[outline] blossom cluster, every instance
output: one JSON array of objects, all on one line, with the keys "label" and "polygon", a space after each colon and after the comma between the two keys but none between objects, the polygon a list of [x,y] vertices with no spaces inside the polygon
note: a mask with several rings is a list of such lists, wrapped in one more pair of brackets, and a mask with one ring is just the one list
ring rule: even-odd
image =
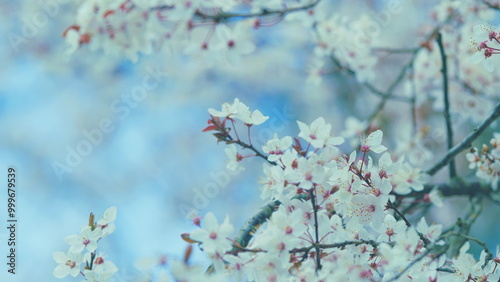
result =
[{"label": "blossom cluster", "polygon": [[[170,49],[182,49],[186,55],[201,55],[210,60],[219,59],[225,57],[231,62],[238,62],[238,56],[254,52],[255,45],[248,37],[246,30],[252,29],[252,25],[240,23],[230,27],[222,24],[216,24],[231,16],[226,13],[242,5],[239,1],[169,1],[109,0],[107,1],[84,1],[79,8],[74,25],[70,26],[64,34],[68,44],[67,54],[71,54],[83,45],[89,45],[92,50],[103,50],[106,54],[123,55],[134,61],[138,60],[139,53],[148,54],[161,48]],[[255,1],[251,10],[267,9],[277,5],[261,1]],[[303,1],[294,1],[293,5],[300,5]]]},{"label": "blossom cluster", "polygon": [[471,169],[476,169],[476,176],[486,181],[491,184],[492,189],[497,190],[500,174],[500,133],[494,133],[494,137],[490,141],[491,148],[484,143],[480,151],[476,148],[471,148],[470,152],[466,154],[466,159],[470,162],[469,167]]},{"label": "blossom cluster", "polygon": [[116,228],[114,223],[117,211],[116,207],[110,207],[104,213],[103,217],[94,223],[94,216],[91,212],[88,225],[82,228],[80,234],[67,236],[64,241],[70,245],[68,252],[53,252],[53,258],[58,265],[53,271],[53,275],[57,278],[63,278],[69,275],[75,277],[80,274],[86,279],[83,281],[110,281],[112,277],[118,270],[114,263],[104,258],[107,256],[102,252],[97,252],[98,242],[103,238],[114,232]]},{"label": "blossom cluster", "polygon": [[[479,52],[476,54],[482,54],[486,59],[491,57],[492,55],[499,54],[500,49],[497,47],[500,47],[500,33],[496,31],[496,28],[488,28],[483,25],[476,25],[473,29],[477,41],[473,41],[473,45],[476,47]],[[494,66],[492,60],[488,60],[487,68],[492,71]]]},{"label": "blossom cluster", "polygon": [[251,112],[248,106],[241,102],[236,97],[232,104],[226,103],[222,104],[222,110],[218,111],[213,109],[209,109],[209,113],[214,117],[231,119],[232,120],[236,119],[242,121],[248,126],[261,124],[266,121],[268,117],[263,116],[263,114],[258,110]]},{"label": "blossom cluster", "polygon": [[[400,99],[415,99],[418,107],[429,101],[437,111],[443,108],[440,77],[441,59],[435,40],[437,32],[442,34],[447,51],[446,55],[452,63],[448,63],[449,86],[455,94],[452,99],[452,114],[478,121],[491,110],[491,100],[497,99],[497,82],[500,78],[499,72],[494,72],[494,54],[498,53],[498,28],[488,28],[477,24],[494,20],[494,12],[486,1],[464,0],[458,1],[442,0],[435,4],[421,28],[410,31],[394,29],[406,14],[411,14],[416,3],[391,2],[377,13],[369,9],[356,11],[355,17],[343,12],[343,5],[334,1],[315,0],[239,1],[211,0],[181,1],[108,0],[104,1],[80,1],[74,21],[63,34],[67,43],[67,54],[72,54],[81,47],[88,47],[92,50],[102,50],[107,54],[124,56],[136,62],[140,55],[161,51],[173,58],[180,54],[200,59],[216,71],[224,71],[225,65],[238,65],[243,56],[254,54],[256,50],[265,48],[267,40],[260,39],[258,30],[267,27],[281,25],[292,38],[295,30],[302,28],[308,39],[300,44],[314,47],[307,59],[309,76],[307,80],[316,86],[320,85],[325,76],[338,71],[354,76],[360,84],[366,85],[371,92],[381,94],[380,86],[368,84],[382,80],[384,85],[392,84],[391,91],[397,89]],[[397,59],[403,63],[399,80],[392,82],[377,69],[385,66],[388,56],[398,56],[402,54],[409,59]],[[284,43],[272,47],[284,51],[289,45]],[[478,62],[484,63],[485,68],[477,67]]]},{"label": "blossom cluster", "polygon": [[[300,139],[287,136],[280,138],[276,136],[262,147],[263,153],[254,155],[265,158],[264,175],[260,181],[261,197],[276,204],[265,225],[252,226],[252,240],[244,241],[230,238],[234,229],[227,216],[221,225],[212,213],[208,213],[201,223],[198,217],[195,222],[200,228],[183,236],[189,243],[198,243],[213,263],[211,267],[217,278],[258,281],[393,281],[402,276],[413,281],[463,281],[470,279],[477,281],[497,281],[500,275],[499,258],[488,257],[484,250],[478,262],[467,251],[469,244],[464,244],[457,257],[447,257],[444,250],[448,248],[447,234],[442,232],[442,226],[436,224],[428,225],[424,217],[413,225],[397,208],[407,194],[423,191],[430,178],[418,168],[413,167],[403,160],[394,160],[383,144],[383,134],[381,130],[375,130],[366,137],[359,137],[357,149],[348,154],[342,153],[338,146],[344,142],[344,137],[333,135],[331,126],[321,117],[309,124],[298,121]],[[211,130],[226,134],[218,141],[225,141],[233,146],[242,144],[239,138],[229,137],[229,131],[221,120],[212,123]],[[200,273],[188,271],[175,278],[185,281],[194,281],[200,278]],[[232,105],[225,104],[221,116],[229,120],[233,111],[227,109]],[[255,147],[245,144],[244,148],[259,152]],[[213,122],[215,110],[210,109]],[[234,104],[243,105],[238,99]],[[376,162],[376,154],[381,154]]]}]

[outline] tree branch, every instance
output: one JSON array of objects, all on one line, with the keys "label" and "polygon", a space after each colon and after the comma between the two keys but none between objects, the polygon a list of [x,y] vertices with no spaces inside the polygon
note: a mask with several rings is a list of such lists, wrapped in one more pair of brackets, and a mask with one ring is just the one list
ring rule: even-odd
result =
[{"label": "tree branch", "polygon": [[447,154],[432,167],[425,172],[431,176],[437,173],[440,169],[448,164],[454,157],[467,148],[471,146],[472,142],[480,136],[488,126],[500,116],[500,103],[498,103],[490,115],[461,142],[447,152]]},{"label": "tree branch", "polygon": [[[449,248],[447,251],[447,257],[456,257],[459,253],[460,249],[468,240],[467,238],[471,228],[479,216],[482,211],[483,207],[481,201],[481,196],[472,197],[470,201],[470,209],[468,213],[464,219],[458,218],[456,224],[448,231],[442,234],[442,237],[454,236],[455,238],[449,240]],[[461,236],[457,236],[456,233],[462,234]]]},{"label": "tree branch", "polygon": [[[395,281],[397,280],[412,267],[417,263],[426,257],[432,250],[430,247],[428,250],[423,253],[418,257],[406,266],[402,271],[392,278],[387,281],[389,282]],[[437,257],[441,256],[444,253],[440,253]]]},{"label": "tree branch", "polygon": [[234,18],[250,18],[266,16],[272,15],[276,15],[283,16],[289,13],[297,12],[298,11],[310,9],[317,5],[321,0],[316,0],[312,2],[303,6],[284,9],[282,10],[263,10],[258,13],[250,13],[246,14],[230,13],[220,12],[214,15],[209,15],[204,13],[200,11],[196,11],[195,15],[201,17],[199,18],[213,20],[216,22],[223,22],[229,19]]},{"label": "tree branch", "polygon": [[310,189],[309,192],[311,193],[309,193],[314,214],[314,225],[315,239],[316,261],[316,271],[317,271],[321,270],[322,266],[321,265],[321,251],[320,247],[316,246],[319,244],[319,226],[317,217],[318,207],[316,204],[316,196],[314,193],[314,189]]},{"label": "tree branch", "polygon": [[472,241],[476,243],[480,246],[482,247],[486,254],[485,262],[484,263],[483,267],[486,266],[487,262],[492,259],[493,259],[493,255],[492,253],[487,246],[486,243],[480,240],[475,237],[470,236],[462,233],[453,232],[446,235],[453,236],[459,236],[464,238],[470,241]]},{"label": "tree branch", "polygon": [[[412,227],[411,223],[408,221],[404,214],[399,211],[390,200],[389,200],[387,204],[387,208],[394,210],[399,217],[400,218],[404,221],[407,227]],[[430,242],[422,233],[416,230],[416,227],[415,230],[417,233],[419,237],[423,242],[426,247]]]},{"label": "tree branch", "polygon": [[275,200],[263,206],[259,212],[246,222],[244,226],[240,230],[239,234],[234,240],[235,246],[228,252],[234,252],[242,248],[246,247],[253,236],[253,234],[258,228],[261,225],[268,220],[281,204],[281,201]]},{"label": "tree branch", "polygon": [[487,6],[492,9],[499,11],[500,11],[500,5],[498,4],[493,4],[486,0],[481,1]]},{"label": "tree branch", "polygon": [[[440,52],[442,66],[441,70],[443,78],[443,88],[444,110],[444,117],[446,126],[447,138],[447,150],[452,149],[453,145],[453,130],[450,113],[449,90],[448,84],[448,80],[447,59],[442,41],[442,36],[439,32],[436,39]],[[454,179],[456,176],[456,167],[454,159],[449,160],[449,173],[450,179]]]},{"label": "tree branch", "polygon": [[239,140],[235,140],[231,141],[231,142],[239,145],[244,148],[252,150],[256,155],[257,156],[265,160],[270,164],[275,166],[278,165],[277,163],[273,161],[269,161],[267,157],[263,153],[258,150],[252,145],[247,144],[244,142],[238,139]]}]

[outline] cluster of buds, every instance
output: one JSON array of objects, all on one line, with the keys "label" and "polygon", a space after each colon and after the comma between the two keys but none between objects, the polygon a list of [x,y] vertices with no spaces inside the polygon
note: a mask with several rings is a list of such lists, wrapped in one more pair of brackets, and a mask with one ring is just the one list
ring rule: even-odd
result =
[{"label": "cluster of buds", "polygon": [[217,142],[222,141],[229,143],[232,139],[232,138],[229,133],[230,132],[230,128],[226,127],[226,123],[228,119],[229,118],[226,118],[221,121],[220,117],[215,117],[211,115],[211,117],[207,122],[209,125],[201,131],[205,132],[210,131],[215,131],[217,132],[212,134],[217,138]]},{"label": "cluster of buds", "polygon": [[495,191],[498,189],[498,182],[500,174],[500,133],[495,133],[493,138],[490,141],[491,148],[484,143],[480,151],[476,148],[471,148],[469,153],[466,154],[466,158],[470,163],[469,168],[472,169],[477,168],[476,176],[489,182]]}]

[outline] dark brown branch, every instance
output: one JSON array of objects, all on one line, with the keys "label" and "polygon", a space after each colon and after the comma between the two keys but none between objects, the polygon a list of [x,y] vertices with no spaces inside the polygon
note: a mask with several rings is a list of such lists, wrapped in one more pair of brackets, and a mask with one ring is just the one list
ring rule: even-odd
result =
[{"label": "dark brown branch", "polygon": [[[423,259],[423,258],[427,257],[432,250],[430,247],[428,250],[423,253],[418,257],[410,263],[399,273],[388,281],[389,282],[395,281],[397,280],[412,267],[417,263]],[[441,253],[436,256],[439,257],[444,253]]]},{"label": "dark brown branch", "polygon": [[442,234],[442,237],[448,237],[452,234],[459,233],[463,235],[459,236],[454,235],[454,238],[449,239],[449,248],[447,251],[447,257],[456,257],[459,253],[460,249],[467,241],[467,237],[470,231],[472,226],[475,222],[479,216],[482,211],[483,207],[480,196],[470,198],[470,209],[468,213],[464,219],[458,218],[456,223],[451,229],[446,232]]},{"label": "dark brown branch", "polygon": [[200,11],[196,11],[195,15],[201,18],[206,19],[212,20],[216,22],[223,22],[229,19],[236,18],[253,18],[266,16],[275,15],[283,16],[287,14],[299,11],[310,9],[316,6],[321,0],[316,0],[312,2],[303,6],[279,10],[263,10],[258,13],[238,14],[240,13],[226,13],[224,12],[213,15],[206,14]]},{"label": "dark brown branch", "polygon": [[319,244],[319,226],[317,217],[318,207],[316,204],[316,197],[314,193],[314,189],[310,189],[309,192],[310,197],[314,215],[314,225],[315,239],[314,239],[316,254],[316,271],[317,271],[321,270],[322,266],[321,265],[321,249],[316,245]]},{"label": "dark brown branch", "polygon": [[500,5],[498,4],[493,4],[486,0],[481,1],[487,6],[492,9],[499,11],[500,11]]},{"label": "dark brown branch", "polygon": [[[275,200],[270,202],[261,208],[261,210],[245,223],[245,225],[241,228],[238,236],[234,240],[234,248],[229,252],[234,252],[239,249],[246,248],[251,239],[252,239],[253,235],[260,226],[266,222],[279,207],[282,203],[278,200]],[[301,200],[306,200],[309,195],[303,194],[292,197]]]},{"label": "dark brown branch", "polygon": [[462,233],[459,233],[453,232],[446,235],[453,236],[459,236],[464,238],[470,241],[472,241],[476,243],[480,246],[482,247],[486,254],[485,261],[483,267],[486,266],[487,262],[493,259],[493,255],[492,253],[487,246],[486,243],[474,237],[466,235]]},{"label": "dark brown branch", "polygon": [[[447,150],[452,149],[453,145],[453,129],[451,120],[450,109],[449,95],[448,78],[447,59],[442,41],[442,36],[439,32],[436,39],[440,52],[442,66],[441,70],[443,78],[443,88],[444,110],[444,117],[446,126],[447,138]],[[456,167],[454,159],[449,160],[449,173],[450,179],[454,179],[456,176]]]},{"label": "dark brown branch", "polygon": [[[399,217],[400,218],[404,221],[407,227],[412,227],[411,223],[408,221],[404,214],[399,211],[390,200],[389,200],[387,204],[387,208],[394,210]],[[426,247],[430,243],[429,239],[428,239],[420,232],[415,229],[415,230]]]},{"label": "dark brown branch", "polygon": [[277,200],[269,203],[262,207],[260,211],[250,219],[246,223],[240,230],[239,235],[234,240],[234,246],[230,252],[235,252],[244,248],[247,246],[253,236],[254,232],[258,229],[258,227],[267,221],[278,208],[281,202]]},{"label": "dark brown branch", "polygon": [[244,148],[252,150],[256,155],[257,156],[264,159],[265,160],[270,164],[273,165],[278,165],[277,163],[273,161],[269,161],[265,155],[258,150],[252,145],[247,144],[244,142],[240,140],[235,140],[231,142],[239,145]]},{"label": "dark brown branch", "polygon": [[472,145],[472,142],[480,136],[488,126],[500,116],[500,103],[498,103],[490,115],[461,142],[447,152],[445,156],[440,160],[436,164],[426,171],[427,174],[432,175],[436,174],[439,170],[445,166],[456,156],[464,150],[468,148]]},{"label": "dark brown branch", "polygon": [[[307,253],[312,249],[316,247],[318,247],[322,249],[339,248],[343,248],[349,245],[355,245],[353,246],[364,245],[369,245],[373,247],[373,248],[377,248],[378,246],[381,242],[376,242],[373,240],[359,240],[357,241],[345,241],[340,243],[328,244],[314,244],[310,246],[306,247],[298,248],[290,250],[289,253],[293,254],[296,253],[303,253],[301,252]],[[389,242],[390,245],[394,244],[393,242]]]}]

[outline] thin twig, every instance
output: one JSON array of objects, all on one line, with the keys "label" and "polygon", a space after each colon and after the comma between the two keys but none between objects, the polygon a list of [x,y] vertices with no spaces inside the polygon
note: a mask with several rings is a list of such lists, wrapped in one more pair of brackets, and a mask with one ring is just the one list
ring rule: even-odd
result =
[{"label": "thin twig", "polygon": [[487,246],[486,243],[474,237],[466,235],[462,233],[453,232],[446,235],[453,236],[459,236],[464,238],[470,241],[472,241],[476,243],[482,247],[486,254],[485,261],[483,267],[487,264],[487,262],[493,259],[493,255],[492,253]]},{"label": "thin twig", "polygon": [[265,160],[270,164],[275,166],[278,165],[277,163],[273,161],[269,161],[267,157],[263,153],[258,150],[252,145],[250,145],[240,140],[235,140],[231,142],[240,145],[241,147],[249,149],[253,151],[256,155],[257,156],[264,159]]},{"label": "thin twig", "polygon": [[407,227],[411,227],[411,224],[401,212],[395,207],[393,203],[389,200],[387,206],[388,208],[393,209],[396,213],[405,223]]},{"label": "thin twig", "polygon": [[[432,250],[430,247],[429,249],[422,254],[405,267],[402,271],[392,278],[386,281],[389,282],[395,281],[398,279],[412,267],[417,263],[427,256]],[[435,258],[439,257],[444,253],[439,253]]]},{"label": "thin twig", "polygon": [[[419,51],[424,48],[425,44],[422,44],[418,47],[412,49],[411,56],[410,60],[403,67],[397,77],[389,87],[385,93],[379,93],[375,92],[370,88],[374,87],[368,87],[372,92],[380,96],[381,96],[382,100],[381,100],[376,108],[370,116],[369,120],[372,120],[384,107],[388,99],[395,100],[401,100],[406,102],[410,102],[414,99],[406,97],[401,97],[402,99],[395,99],[395,97],[399,97],[401,96],[394,96],[393,93],[396,88],[401,82],[405,76],[408,70],[413,71],[413,64],[417,56]],[[437,33],[442,25],[439,25],[433,29],[431,33],[426,36],[424,42],[430,41]]]},{"label": "thin twig", "polygon": [[[447,59],[442,41],[442,34],[438,32],[436,40],[440,51],[442,66],[441,70],[443,78],[443,88],[444,110],[444,117],[446,126],[447,138],[447,150],[450,150],[453,146],[453,130],[450,113],[449,91],[448,82],[448,78]],[[450,179],[454,179],[456,176],[456,166],[453,158],[449,163],[449,173]]]},{"label": "thin twig", "polygon": [[490,115],[461,142],[447,152],[445,156],[440,160],[436,164],[425,172],[431,176],[437,173],[440,169],[448,164],[448,162],[461,152],[471,146],[472,142],[480,136],[488,126],[500,116],[500,103],[498,103]]},{"label": "thin twig", "polygon": [[[396,101],[408,102],[409,98],[407,97],[395,95],[394,96],[391,92],[391,95],[387,95],[387,92],[384,92],[378,89],[374,86],[367,82],[362,83],[362,85],[366,87],[370,92],[378,96],[383,97],[388,97],[385,99],[388,99]],[[343,66],[339,60],[333,56],[330,56],[330,60],[340,69],[345,71],[348,75],[355,76],[356,72],[353,70],[345,66]]]},{"label": "thin twig", "polygon": [[321,265],[321,249],[317,246],[319,243],[319,226],[317,217],[318,207],[316,204],[316,198],[315,200],[316,195],[314,193],[314,189],[310,189],[309,192],[314,214],[314,224],[315,240],[316,260],[316,271],[317,271],[321,270],[322,266]]},{"label": "thin twig", "polygon": [[[464,219],[458,218],[456,223],[450,230],[440,236],[447,237],[451,234],[459,233],[467,236],[469,233],[473,224],[474,224],[477,219],[482,211],[483,207],[481,201],[481,196],[471,198],[470,203],[470,209],[468,213]],[[449,248],[447,251],[447,257],[456,257],[459,253],[461,247],[466,243],[467,239],[463,236],[458,236],[455,238],[449,239]]]},{"label": "thin twig", "polygon": [[372,48],[372,51],[377,52],[384,52],[393,54],[400,53],[414,53],[418,47],[416,48]]},{"label": "thin twig", "polygon": [[[339,243],[329,244],[319,244],[319,247],[323,248],[321,249],[336,248],[342,248],[348,245],[352,245],[356,246],[365,244],[366,245],[371,245],[374,249],[378,247],[378,245],[382,242],[377,242],[373,240],[360,240],[356,241],[347,241]],[[393,246],[394,242],[385,242],[388,244],[392,246]]]},{"label": "thin twig", "polygon": [[[412,227],[411,223],[408,220],[403,213],[402,213],[395,207],[393,203],[389,200],[387,204],[387,208],[389,208],[395,211],[398,216],[404,221],[407,227]],[[415,229],[415,230],[426,247],[427,247],[430,242],[428,238],[427,238],[420,232]]]}]

